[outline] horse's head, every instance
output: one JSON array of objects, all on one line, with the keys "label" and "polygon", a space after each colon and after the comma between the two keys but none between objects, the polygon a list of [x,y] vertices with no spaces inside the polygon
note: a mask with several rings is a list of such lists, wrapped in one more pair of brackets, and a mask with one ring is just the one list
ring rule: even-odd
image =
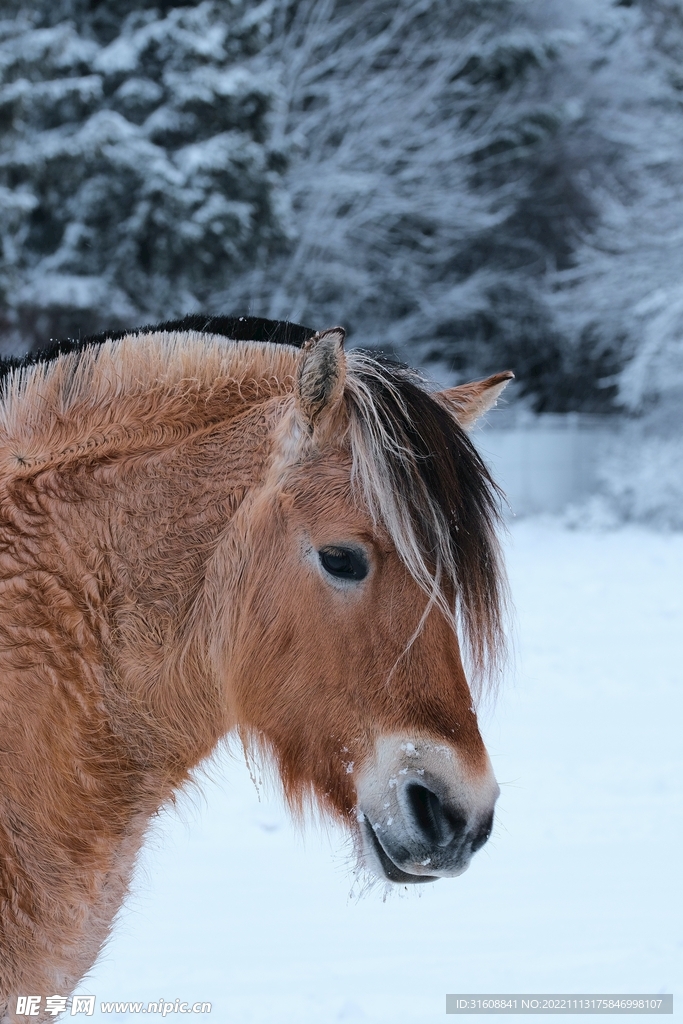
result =
[{"label": "horse's head", "polygon": [[273,754],[289,800],[296,806],[312,794],[322,806],[342,817],[358,836],[366,864],[393,882],[418,882],[460,874],[490,834],[498,790],[480,734],[460,651],[465,644],[474,672],[492,668],[500,645],[501,575],[494,537],[497,490],[462,428],[492,404],[512,374],[431,395],[412,372],[356,353],[344,355],[341,329],[312,338],[302,353],[296,387],[285,399],[273,399],[275,442],[268,477],[249,505],[228,635],[231,713],[244,735]]}]

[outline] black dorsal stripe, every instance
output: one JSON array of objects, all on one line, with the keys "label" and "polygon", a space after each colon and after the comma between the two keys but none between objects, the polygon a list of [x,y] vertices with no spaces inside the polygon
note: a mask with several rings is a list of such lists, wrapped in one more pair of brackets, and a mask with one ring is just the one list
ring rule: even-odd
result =
[{"label": "black dorsal stripe", "polygon": [[124,330],[116,330],[83,337],[52,340],[47,346],[21,357],[8,356],[0,358],[0,377],[12,369],[30,366],[40,362],[50,362],[65,354],[101,344],[109,340],[118,340],[128,335],[143,335],[160,332],[194,332],[220,336],[236,341],[265,342],[300,347],[315,333],[315,329],[286,321],[280,321],[257,317],[232,317],[217,315],[190,314],[181,319]]}]

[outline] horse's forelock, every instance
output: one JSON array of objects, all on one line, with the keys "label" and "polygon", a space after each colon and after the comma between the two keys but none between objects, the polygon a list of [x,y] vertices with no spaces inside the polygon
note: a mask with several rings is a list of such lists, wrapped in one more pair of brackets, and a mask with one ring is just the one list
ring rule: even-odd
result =
[{"label": "horse's forelock", "polygon": [[505,598],[505,580],[495,531],[500,522],[500,493],[483,461],[450,410],[428,391],[420,376],[404,366],[353,351],[348,356],[347,398],[349,409],[349,436],[353,462],[353,480],[375,518],[384,523],[402,560],[423,589],[460,630],[471,665],[474,687],[494,679],[504,651],[502,621]]}]

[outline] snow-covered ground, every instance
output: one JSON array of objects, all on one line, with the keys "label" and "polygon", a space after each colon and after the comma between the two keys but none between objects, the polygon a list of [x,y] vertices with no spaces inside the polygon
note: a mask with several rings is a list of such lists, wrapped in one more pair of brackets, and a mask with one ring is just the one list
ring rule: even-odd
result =
[{"label": "snow-covered ground", "polygon": [[446,992],[681,992],[683,943],[680,878],[682,763],[683,534],[661,535],[630,527],[608,533],[573,532],[554,522],[528,521],[513,525],[507,551],[517,616],[515,674],[482,724],[502,790],[494,835],[463,877],[412,890],[359,892],[343,836],[317,827],[295,830],[275,797],[259,800],[244,764],[225,758],[177,812],[164,815],[144,853],[135,890],[99,963],[77,991],[97,993],[96,1019],[110,1022],[143,1018],[99,1013],[100,1000],[208,1000],[213,1006],[212,1016],[192,1017],[216,1024],[326,1024],[337,1021],[424,1024],[444,1020]]}]

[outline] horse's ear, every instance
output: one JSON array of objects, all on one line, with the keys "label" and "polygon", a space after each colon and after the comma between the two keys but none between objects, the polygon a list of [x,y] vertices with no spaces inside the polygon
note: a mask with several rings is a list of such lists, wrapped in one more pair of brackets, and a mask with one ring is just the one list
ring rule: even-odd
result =
[{"label": "horse's ear", "polygon": [[483,380],[472,382],[447,389],[437,393],[435,397],[439,398],[451,407],[459,424],[466,429],[471,428],[479,417],[489,410],[495,403],[502,392],[514,375],[513,371],[504,371]]},{"label": "horse's ear", "polygon": [[315,335],[307,341],[303,347],[303,359],[300,365],[296,388],[296,393],[300,410],[311,432],[337,408],[342,397],[346,375],[346,359],[343,349],[345,330],[339,326]]}]

